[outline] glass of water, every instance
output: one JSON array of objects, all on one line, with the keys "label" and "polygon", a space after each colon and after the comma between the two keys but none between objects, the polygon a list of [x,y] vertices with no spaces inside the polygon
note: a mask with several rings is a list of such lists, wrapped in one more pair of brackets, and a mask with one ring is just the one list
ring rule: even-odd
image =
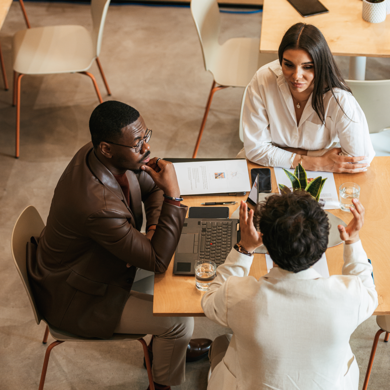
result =
[{"label": "glass of water", "polygon": [[205,260],[198,260],[195,264],[195,272],[196,288],[201,291],[208,291],[209,287],[211,283],[214,279],[216,275],[216,269],[217,267],[215,261]]},{"label": "glass of water", "polygon": [[350,182],[346,182],[348,183],[343,183],[339,188],[340,202],[340,206],[341,210],[345,211],[350,212],[350,207],[355,208],[354,204],[352,202],[353,199],[359,199],[360,192],[360,188],[356,183]]}]

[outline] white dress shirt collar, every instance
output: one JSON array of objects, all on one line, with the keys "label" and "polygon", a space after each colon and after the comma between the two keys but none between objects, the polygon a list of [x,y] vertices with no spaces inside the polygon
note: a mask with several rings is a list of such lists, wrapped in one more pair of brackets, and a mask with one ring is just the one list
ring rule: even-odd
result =
[{"label": "white dress shirt collar", "polygon": [[269,278],[278,279],[317,279],[322,277],[317,271],[312,268],[309,268],[305,270],[301,271],[297,273],[292,272],[282,269],[279,267],[273,267],[268,274],[263,277],[267,279]]}]

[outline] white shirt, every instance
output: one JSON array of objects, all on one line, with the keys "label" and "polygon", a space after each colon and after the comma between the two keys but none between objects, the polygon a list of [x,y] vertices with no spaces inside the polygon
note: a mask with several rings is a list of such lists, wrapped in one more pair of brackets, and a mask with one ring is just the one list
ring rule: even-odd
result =
[{"label": "white shirt", "polygon": [[359,376],[359,368],[349,344],[350,337],[359,324],[371,316],[378,303],[378,296],[371,276],[372,268],[360,241],[351,245],[344,245],[344,264],[341,275],[335,275],[324,279],[312,268],[296,273],[291,272],[275,267],[266,275],[257,280],[252,276],[248,276],[253,258],[232,250],[224,264],[218,267],[216,277],[202,299],[202,305],[205,315],[215,322],[232,330],[233,336],[225,356],[213,371],[208,386],[208,390],[358,390]]},{"label": "white shirt", "polygon": [[276,60],[260,68],[257,72],[248,86],[243,113],[244,148],[248,159],[261,165],[290,168],[295,155],[276,146],[300,148],[308,151],[308,156],[321,156],[329,149],[335,146],[338,141],[342,150],[342,154],[352,156],[367,156],[366,162],[370,163],[375,154],[369,135],[368,125],[363,111],[351,93],[337,88],[333,90],[339,102],[339,107],[330,90],[324,94],[325,121],[324,125],[312,107],[312,94],[307,101],[298,126],[292,96],[278,60]]}]

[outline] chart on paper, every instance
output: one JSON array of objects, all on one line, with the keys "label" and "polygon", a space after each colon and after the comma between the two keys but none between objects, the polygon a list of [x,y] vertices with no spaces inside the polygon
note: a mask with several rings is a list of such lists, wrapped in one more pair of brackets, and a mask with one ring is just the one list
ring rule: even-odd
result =
[{"label": "chart on paper", "polygon": [[179,163],[173,163],[175,168],[178,180],[181,195],[192,195],[222,193],[229,193],[246,192],[250,191],[250,184],[246,159],[240,160],[203,161],[199,162]]}]

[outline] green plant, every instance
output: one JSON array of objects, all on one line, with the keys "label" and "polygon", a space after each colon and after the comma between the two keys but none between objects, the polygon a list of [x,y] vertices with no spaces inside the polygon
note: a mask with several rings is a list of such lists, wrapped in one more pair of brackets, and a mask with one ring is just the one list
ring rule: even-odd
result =
[{"label": "green plant", "polygon": [[[318,201],[325,182],[328,179],[324,179],[320,176],[316,178],[308,183],[307,175],[305,169],[299,163],[295,170],[293,174],[285,169],[283,169],[287,176],[290,180],[292,184],[293,191],[299,190],[303,190],[309,193]],[[282,184],[278,184],[282,194],[291,193],[290,188]]]}]

